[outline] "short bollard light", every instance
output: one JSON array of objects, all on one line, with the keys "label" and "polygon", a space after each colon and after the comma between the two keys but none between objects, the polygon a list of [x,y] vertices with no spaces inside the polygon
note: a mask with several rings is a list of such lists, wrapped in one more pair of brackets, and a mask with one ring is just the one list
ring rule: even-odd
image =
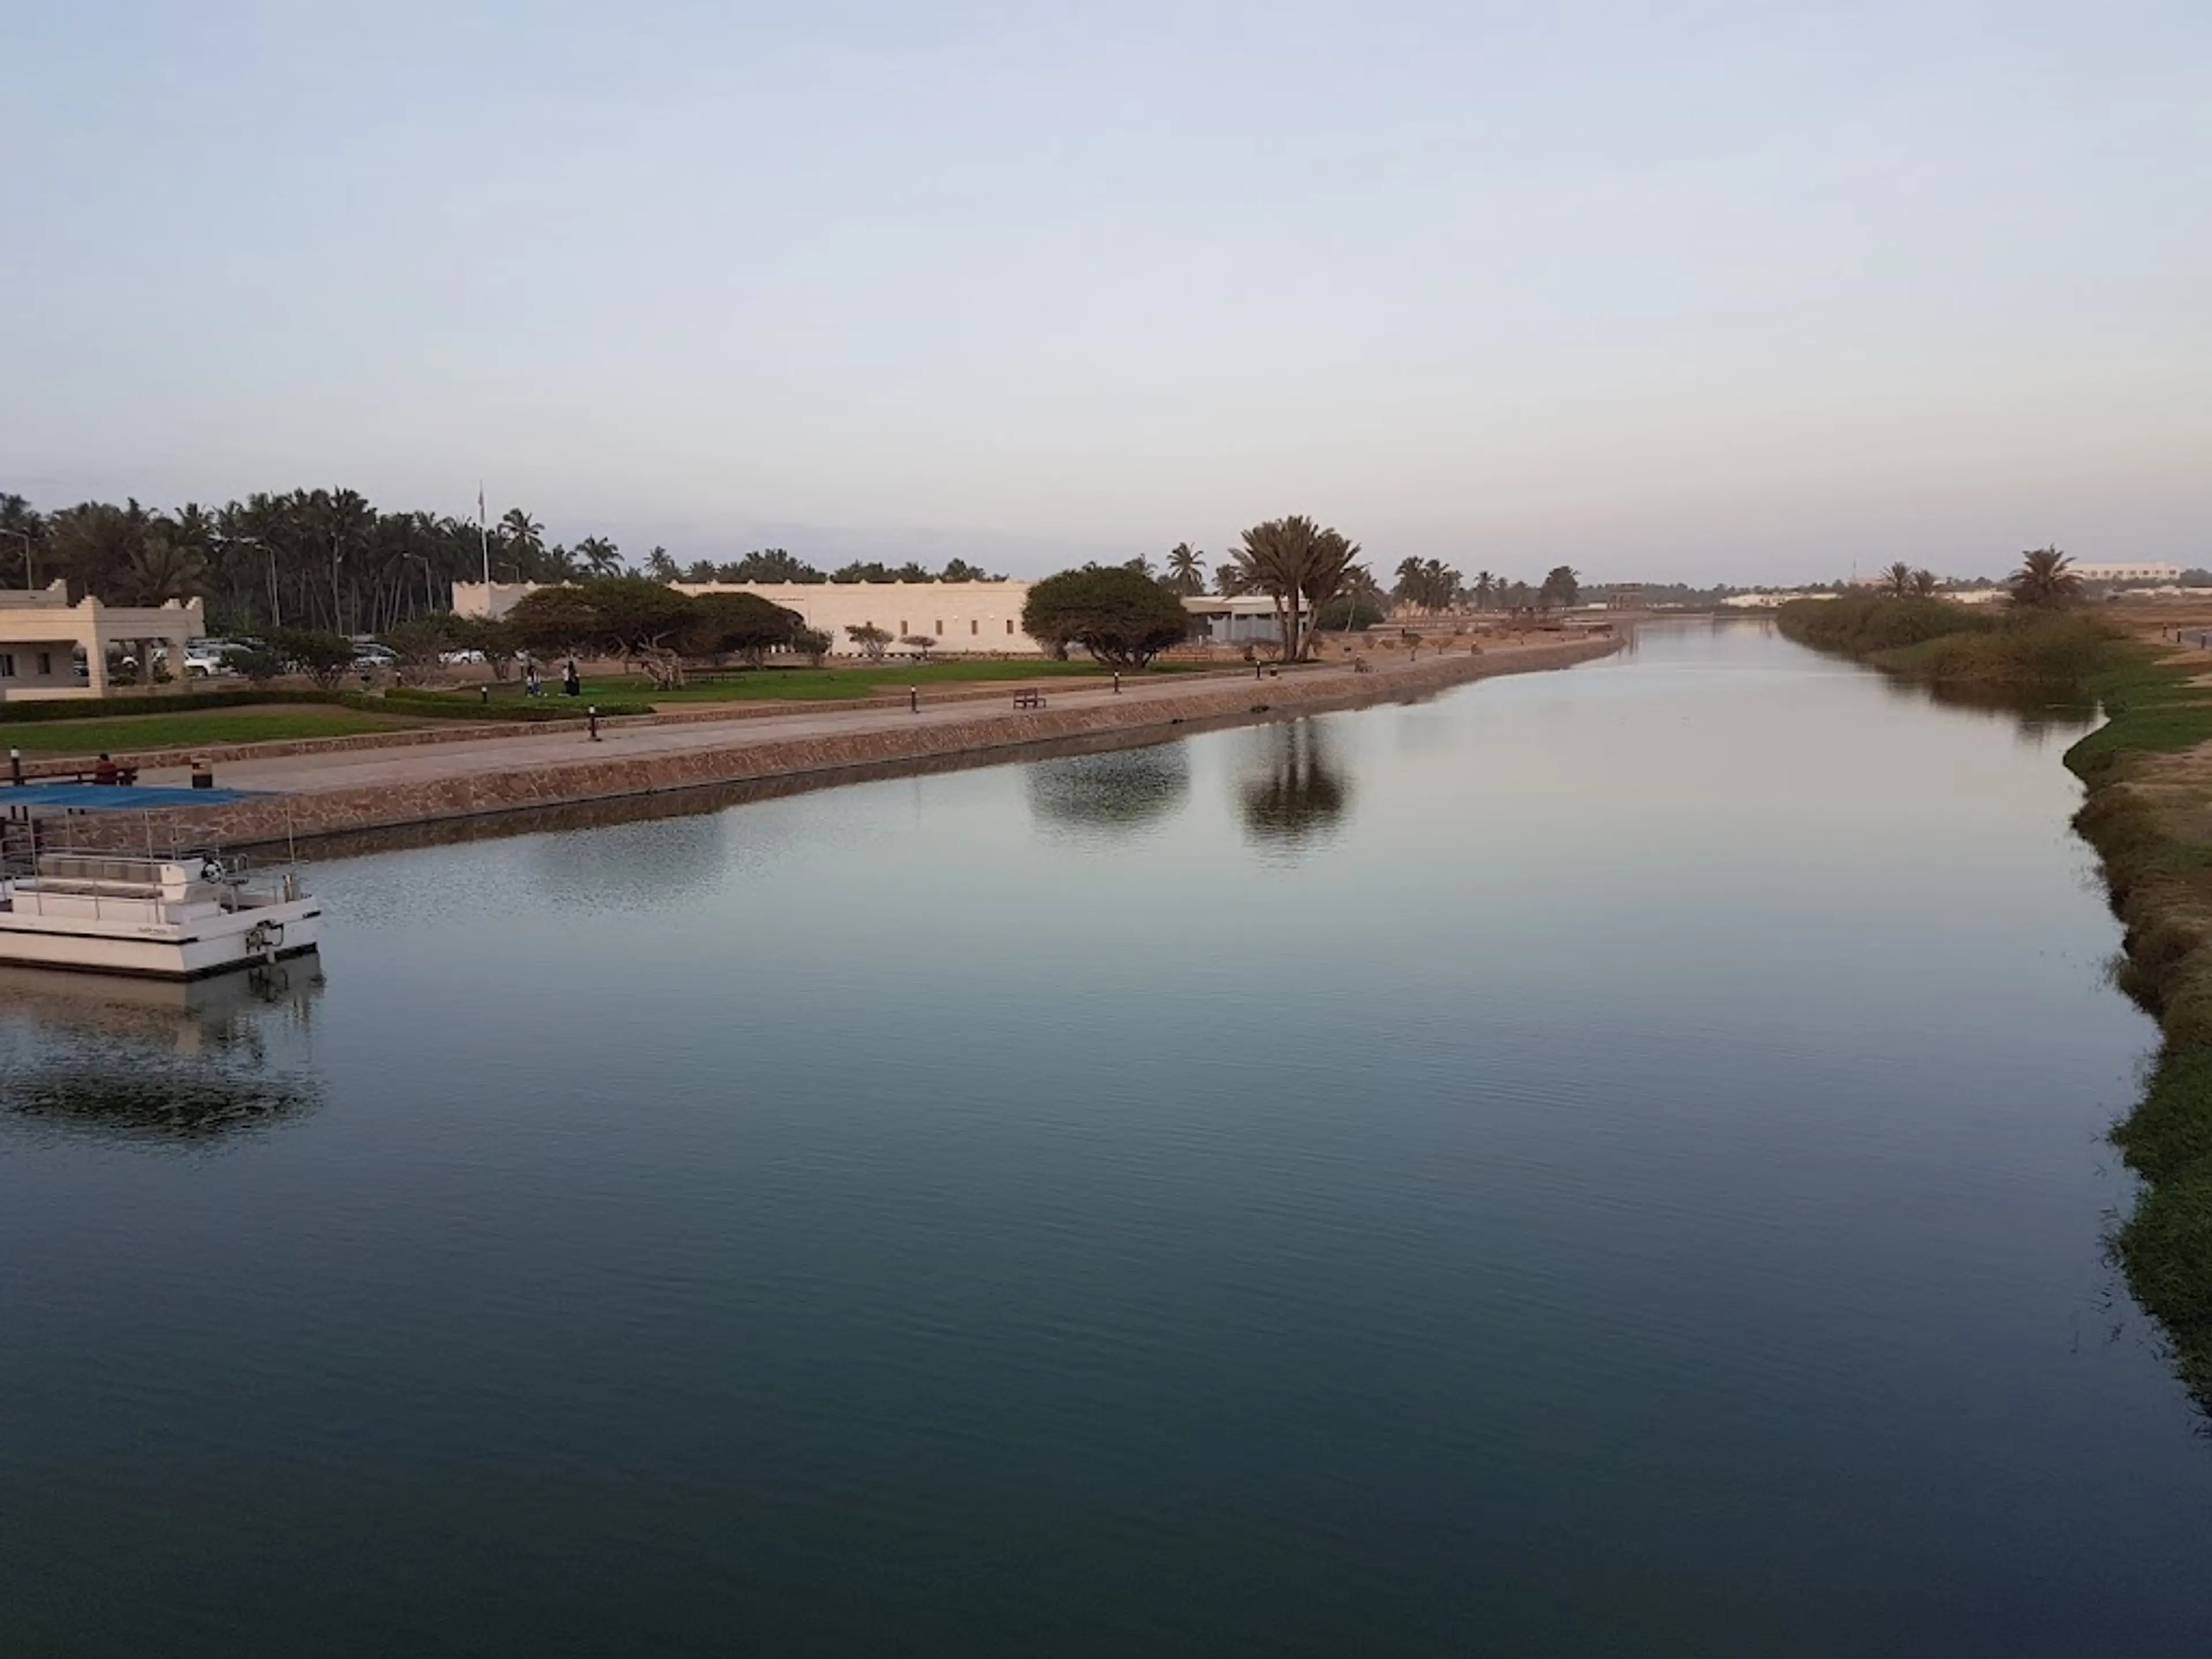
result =
[{"label": "short bollard light", "polygon": [[1121,691],[1121,672],[1117,670],[1113,672],[1113,691],[1115,695],[1119,695]]},{"label": "short bollard light", "polygon": [[10,748],[9,756],[11,781],[13,784],[20,785],[24,781],[21,753],[19,748]]},{"label": "short bollard light", "polygon": [[918,687],[909,686],[909,699],[910,713],[918,714]]},{"label": "short bollard light", "polygon": [[601,741],[599,727],[599,715],[596,705],[592,705],[587,708],[587,723],[589,741]]},{"label": "short bollard light", "polygon": [[489,697],[489,684],[480,687],[480,698],[483,704],[488,707]]}]

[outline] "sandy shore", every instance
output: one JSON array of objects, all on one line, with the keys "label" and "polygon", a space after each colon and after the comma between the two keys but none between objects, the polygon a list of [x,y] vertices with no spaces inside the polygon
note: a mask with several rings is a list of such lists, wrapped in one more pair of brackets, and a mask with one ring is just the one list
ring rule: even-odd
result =
[{"label": "sandy shore", "polygon": [[[918,711],[900,703],[768,714],[754,706],[729,717],[605,724],[599,742],[569,726],[421,743],[357,744],[297,753],[299,745],[272,744],[269,755],[235,750],[218,769],[222,786],[264,793],[237,802],[153,813],[155,841],[207,847],[249,846],[727,785],[767,781],[836,783],[861,768],[870,773],[1079,739],[1115,734],[1133,741],[1164,740],[1182,726],[1258,721],[1418,696],[1489,675],[1561,668],[1609,653],[1620,641],[1605,638],[1504,643],[1355,672],[1348,665],[1317,665],[1257,678],[1128,680],[1120,694],[1107,687],[1048,690],[1043,709],[1016,709],[1012,696],[922,696]],[[74,817],[67,828],[79,846],[143,846],[150,829],[141,814],[117,813]],[[183,785],[186,774],[173,768],[143,774],[146,784]]]}]

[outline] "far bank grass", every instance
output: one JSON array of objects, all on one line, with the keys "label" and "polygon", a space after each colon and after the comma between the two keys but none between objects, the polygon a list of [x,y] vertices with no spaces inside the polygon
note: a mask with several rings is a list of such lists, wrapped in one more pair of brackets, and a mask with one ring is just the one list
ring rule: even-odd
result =
[{"label": "far bank grass", "polygon": [[371,714],[342,707],[278,705],[80,720],[29,722],[0,727],[0,748],[18,748],[26,754],[93,756],[103,751],[119,756],[158,750],[331,737],[407,729],[428,722],[404,715]]},{"label": "far bank grass", "polygon": [[2080,614],[1984,617],[1934,601],[1842,599],[1784,608],[1784,633],[1804,643],[1857,657],[1900,678],[1962,690],[2002,684],[2060,690],[2096,700],[2107,720],[2069,748],[2064,758],[2088,790],[2074,826],[2098,852],[2112,904],[2125,929],[2119,984],[2160,1022],[2162,1049],[2143,1098],[2112,1131],[2112,1140],[2143,1184],[2132,1212],[2113,1236],[2112,1249],[2136,1299],[2166,1329],[2178,1373],[2202,1410],[2212,1415],[2212,757],[2201,768],[2162,759],[2212,743],[2212,687],[2194,683],[2198,664],[2168,655]]}]

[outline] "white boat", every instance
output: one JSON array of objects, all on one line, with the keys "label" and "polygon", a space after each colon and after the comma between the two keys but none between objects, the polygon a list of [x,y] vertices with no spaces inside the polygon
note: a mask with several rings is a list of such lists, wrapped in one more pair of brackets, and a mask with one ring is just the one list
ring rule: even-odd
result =
[{"label": "white boat", "polygon": [[0,963],[186,980],[313,951],[319,943],[320,907],[289,868],[258,877],[205,854],[142,857],[76,853],[40,853],[25,870],[0,877]]}]

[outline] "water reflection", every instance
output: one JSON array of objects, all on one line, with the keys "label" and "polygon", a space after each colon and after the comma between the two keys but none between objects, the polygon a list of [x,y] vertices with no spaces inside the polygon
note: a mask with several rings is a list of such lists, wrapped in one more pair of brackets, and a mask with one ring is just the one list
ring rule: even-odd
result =
[{"label": "water reflection", "polygon": [[2016,738],[2027,747],[2041,749],[2055,736],[2069,743],[2095,725],[2099,710],[2093,698],[2055,693],[2051,689],[1998,684],[1932,684],[1883,675],[1879,679],[1892,699],[1906,702],[1924,702],[2011,724]]},{"label": "water reflection", "polygon": [[1340,828],[1352,795],[1347,775],[1333,756],[1328,726],[1320,720],[1301,720],[1259,728],[1250,733],[1256,753],[1247,761],[1237,785],[1239,805],[1248,838],[1255,844],[1300,848],[1330,837]]},{"label": "water reflection", "polygon": [[648,910],[667,908],[713,886],[726,872],[732,819],[726,814],[694,813],[623,825],[597,836],[548,835],[532,843],[531,867],[540,895],[556,907]]},{"label": "water reflection", "polygon": [[1025,789],[1032,817],[1043,826],[1084,831],[1133,832],[1170,816],[1187,800],[1190,792],[1190,761],[1187,744],[1174,744],[1048,760],[1024,769]]},{"label": "water reflection", "polygon": [[324,983],[318,957],[311,956],[188,983],[133,980],[20,968],[0,968],[0,1115],[17,1124],[159,1144],[201,1145],[304,1114],[321,1103],[320,1082],[293,1061],[293,1050],[304,1045]]}]

